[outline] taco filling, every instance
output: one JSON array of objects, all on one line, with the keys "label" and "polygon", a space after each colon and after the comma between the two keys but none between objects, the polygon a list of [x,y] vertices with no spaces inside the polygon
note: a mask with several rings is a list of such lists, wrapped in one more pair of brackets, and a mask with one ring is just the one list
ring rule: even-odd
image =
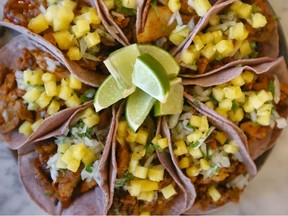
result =
[{"label": "taco filling", "polygon": [[100,158],[105,145],[106,136],[107,136],[109,128],[107,126],[103,128],[99,123],[100,117],[92,108],[88,108],[81,112],[77,119],[72,121],[65,135],[59,136],[40,143],[36,145],[35,150],[37,156],[34,161],[35,170],[35,177],[38,183],[45,188],[44,195],[55,197],[57,202],[61,202],[63,207],[66,208],[70,205],[74,198],[92,189],[97,186],[97,179],[99,179],[99,174],[98,170]]},{"label": "taco filling", "polygon": [[113,203],[109,211],[109,214],[122,214],[126,215],[149,214],[162,214],[173,202],[178,192],[178,187],[173,179],[159,161],[156,150],[163,150],[168,146],[168,142],[167,138],[163,138],[159,135],[153,138],[151,142],[149,140],[150,135],[147,128],[140,127],[137,133],[132,132],[129,128],[126,121],[120,121],[117,130],[117,145],[116,149],[117,165],[117,177],[114,183],[115,190],[114,192]]},{"label": "taco filling", "polygon": [[169,118],[169,126],[171,129],[171,134],[173,146],[173,152],[179,167],[183,172],[192,182],[196,191],[196,198],[194,206],[201,209],[203,211],[212,206],[215,207],[223,205],[229,201],[237,202],[246,185],[248,184],[249,175],[244,164],[242,164],[243,159],[239,151],[239,147],[235,140],[229,138],[226,133],[213,126],[205,116],[188,106],[184,106],[184,110],[181,115],[174,115]]},{"label": "taco filling", "polygon": [[[209,22],[207,26],[193,38],[193,43],[181,55],[181,60],[190,71],[186,73],[203,74],[209,71],[219,68],[227,63],[242,59],[247,59],[265,56],[263,49],[265,42],[268,42],[271,36],[273,31],[277,28],[276,23],[272,15],[268,13],[268,7],[267,2],[263,0],[257,1],[236,1],[218,14],[207,17],[207,20],[209,17]],[[184,74],[186,69],[182,70]]]}]

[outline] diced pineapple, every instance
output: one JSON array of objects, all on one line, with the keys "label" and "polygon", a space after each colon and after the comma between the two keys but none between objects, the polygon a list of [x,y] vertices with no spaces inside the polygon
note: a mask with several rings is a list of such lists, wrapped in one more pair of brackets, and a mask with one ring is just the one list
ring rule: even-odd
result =
[{"label": "diced pineapple", "polygon": [[223,34],[221,30],[216,30],[218,31],[214,31],[212,32],[213,38],[213,43],[216,44],[223,39]]},{"label": "diced pineapple", "polygon": [[180,10],[181,6],[181,4],[180,0],[168,0],[168,6],[169,8],[173,13]]},{"label": "diced pineapple", "polygon": [[82,57],[81,53],[79,48],[75,46],[71,46],[73,47],[70,47],[67,53],[67,57],[68,56],[70,60],[74,60],[77,61],[81,59]]},{"label": "diced pineapple", "polygon": [[152,181],[159,182],[163,180],[164,178],[164,169],[159,169],[151,167],[150,169],[149,167],[148,174],[148,179]]},{"label": "diced pineapple", "polygon": [[33,131],[33,132],[37,130],[37,128],[41,125],[44,120],[43,118],[40,118],[32,124],[31,127]]},{"label": "diced pineapple", "polygon": [[206,171],[210,169],[211,167],[209,163],[206,159],[202,158],[201,160],[200,158],[200,165],[201,169],[205,170]]},{"label": "diced pineapple", "polygon": [[161,190],[162,193],[165,199],[168,199],[174,195],[177,194],[177,193],[172,184],[169,184],[169,185],[165,187],[162,189]]},{"label": "diced pineapple", "polygon": [[145,145],[147,144],[148,136],[149,135],[147,130],[145,130],[141,128],[140,128],[137,133],[137,136],[135,142],[140,144]]},{"label": "diced pineapple", "polygon": [[122,146],[125,146],[126,142],[124,137],[122,136],[117,135],[116,138],[117,142]]},{"label": "diced pineapple", "polygon": [[215,45],[217,50],[223,57],[227,57],[228,56],[233,52],[234,48],[233,42],[230,40],[222,40],[220,41]]},{"label": "diced pineapple", "polygon": [[[69,23],[69,24],[73,21],[74,15],[72,8],[69,8],[68,4],[66,8],[65,6],[59,7],[59,8],[55,17],[54,16],[54,21],[57,20],[61,22]],[[68,2],[67,0],[66,2]]]},{"label": "diced pineapple", "polygon": [[69,87],[73,89],[80,90],[82,87],[82,82],[76,78],[76,77],[71,74],[70,73],[69,80]]},{"label": "diced pineapple", "polygon": [[257,109],[261,107],[264,103],[255,93],[254,93],[250,95],[248,101],[249,99],[250,104],[254,107],[253,108]]},{"label": "diced pineapple", "polygon": [[211,5],[209,1],[207,0],[194,0],[194,8],[196,12],[200,17],[204,16],[211,7]]},{"label": "diced pineapple", "polygon": [[190,155],[194,158],[192,159],[198,159],[203,157],[203,155],[200,149],[199,148],[195,149],[190,147],[189,150]]},{"label": "diced pineapple", "polygon": [[207,101],[205,104],[208,108],[213,109],[215,108],[215,106],[213,102],[211,101]]},{"label": "diced pineapple", "polygon": [[128,125],[126,121],[120,121],[118,124],[117,131],[117,135],[122,137],[126,137],[127,133]]},{"label": "diced pineapple", "polygon": [[212,199],[215,203],[216,202],[221,198],[221,194],[220,193],[214,186],[210,186],[208,189],[208,194]]},{"label": "diced pineapple", "polygon": [[88,48],[90,48],[94,46],[95,46],[100,43],[100,37],[98,33],[96,32],[92,32],[94,33],[88,33],[84,38],[86,44]]},{"label": "diced pineapple", "polygon": [[271,115],[268,111],[266,114],[266,115],[257,116],[257,120],[256,120],[258,124],[265,126],[269,126],[270,125]]},{"label": "diced pineapple", "polygon": [[224,88],[223,89],[223,90],[225,97],[232,100],[236,99],[236,86],[229,86]]},{"label": "diced pineapple", "polygon": [[85,35],[90,31],[90,27],[89,22],[88,20],[77,20],[75,25],[72,26],[72,30],[76,37],[79,38]]},{"label": "diced pineapple", "polygon": [[45,13],[44,15],[47,22],[50,26],[53,24],[53,20],[55,16],[55,14],[57,14],[59,7],[58,5],[53,5],[55,4],[51,5],[47,8]]},{"label": "diced pineapple", "polygon": [[63,0],[61,3],[62,7],[64,7],[70,10],[71,11],[75,10],[75,9],[77,5],[77,3],[73,1],[69,0]]},{"label": "diced pineapple", "polygon": [[219,105],[218,105],[220,109],[225,110],[223,111],[227,111],[231,110],[233,104],[231,99],[226,98],[226,99],[223,100],[219,102]]},{"label": "diced pineapple", "polygon": [[202,118],[200,116],[192,115],[189,121],[189,125],[192,127],[200,128],[199,127],[201,126],[202,122]]},{"label": "diced pineapple", "polygon": [[251,45],[250,47],[250,42],[248,40],[244,40],[241,45],[240,50],[241,55],[245,57],[246,56],[250,55],[252,52]]},{"label": "diced pineapple", "polygon": [[92,115],[96,113],[90,106],[89,108],[85,109],[81,114],[81,119],[83,119]]},{"label": "diced pineapple", "polygon": [[251,113],[254,109],[254,107],[248,99],[243,105],[243,108],[246,113]]},{"label": "diced pineapple", "polygon": [[229,39],[234,39],[240,41],[241,41],[245,40],[248,36],[249,33],[248,30],[247,30],[242,22],[239,22],[237,23],[233,26],[229,28]]},{"label": "diced pineapple", "polygon": [[95,113],[96,114],[91,115],[91,116],[83,118],[83,122],[87,125],[88,128],[90,128],[94,126],[99,123],[100,119],[99,115]]},{"label": "diced pineapple", "polygon": [[69,22],[54,18],[53,21],[53,25],[52,23],[53,29],[54,32],[69,30],[70,24]]},{"label": "diced pineapple", "polygon": [[61,31],[53,33],[53,36],[58,46],[61,50],[68,50],[70,48],[71,44],[72,40],[73,42],[74,35],[72,34],[67,30],[62,30],[64,31]]},{"label": "diced pineapple", "polygon": [[188,149],[184,141],[185,140],[178,140],[180,141],[176,141],[174,144],[175,148],[173,152],[175,154],[173,155],[180,156],[188,153]]},{"label": "diced pineapple", "polygon": [[74,93],[73,93],[71,97],[67,100],[65,101],[65,105],[69,108],[77,106],[81,104],[81,101],[78,96]]},{"label": "diced pineapple", "polygon": [[42,109],[49,105],[50,101],[51,101],[52,97],[48,96],[47,95],[44,91],[40,96],[36,101],[36,102],[39,106],[41,109]]},{"label": "diced pineapple", "polygon": [[94,151],[89,149],[86,151],[86,153],[82,159],[82,163],[83,162],[85,166],[88,166],[92,164],[97,158]]},{"label": "diced pineapple", "polygon": [[56,78],[54,74],[50,73],[44,73],[41,78],[43,82],[56,81]]},{"label": "diced pineapple", "polygon": [[136,142],[136,141],[138,134],[134,132],[129,128],[127,131],[128,131],[128,136],[126,137],[126,141],[129,142]]},{"label": "diced pineapple", "polygon": [[66,169],[67,168],[67,164],[63,161],[61,156],[59,156],[56,162],[56,167],[59,169]]},{"label": "diced pineapple", "polygon": [[174,44],[178,46],[179,45],[185,40],[185,37],[184,37],[177,32],[178,31],[173,30],[169,36],[169,40]]},{"label": "diced pineapple", "polygon": [[215,110],[218,114],[226,118],[228,117],[228,115],[227,111],[224,110],[219,107],[218,106]]},{"label": "diced pineapple", "polygon": [[250,14],[251,16],[252,10],[252,5],[244,3],[243,3],[236,9],[236,13],[237,13],[239,18],[245,19],[249,18]]},{"label": "diced pineapple", "polygon": [[141,192],[144,192],[158,190],[159,188],[159,183],[155,181],[145,180],[141,180],[141,179],[139,180],[133,180],[130,182],[134,181],[135,182],[139,182],[141,185]]},{"label": "diced pineapple", "polygon": [[151,140],[153,141],[151,141],[153,145],[157,145],[158,144],[158,140],[162,138],[163,137],[159,134],[158,134]]},{"label": "diced pineapple", "polygon": [[70,148],[71,144],[69,143],[60,143],[62,144],[58,144],[57,152],[63,154],[67,151],[66,150]]},{"label": "diced pineapple", "polygon": [[131,180],[129,186],[128,184],[127,189],[131,196],[138,196],[141,192],[141,182],[137,181]]},{"label": "diced pineapple", "polygon": [[79,143],[75,145],[74,144],[73,153],[73,157],[78,160],[82,160],[82,159],[85,155],[87,153],[87,149],[89,151],[85,145],[84,143]]},{"label": "diced pineapple", "polygon": [[224,151],[229,154],[236,154],[239,150],[239,148],[237,144],[234,140],[233,140],[228,143],[230,144],[225,144],[223,147]]},{"label": "diced pineapple", "polygon": [[22,97],[24,100],[30,103],[31,103],[37,100],[41,95],[41,91],[40,91],[36,88],[32,88],[32,89],[26,92]]},{"label": "diced pineapple", "polygon": [[271,113],[273,108],[273,104],[265,104],[261,106],[257,111],[257,116],[263,115],[267,115],[267,111],[269,114]]},{"label": "diced pineapple", "polygon": [[[129,163],[128,171],[132,173],[134,172],[139,163],[139,160],[136,160],[131,158],[130,162]],[[148,174],[149,176],[149,172],[148,170]]]},{"label": "diced pineapple", "polygon": [[66,163],[67,164],[69,164],[70,161],[74,159],[72,150],[70,149],[71,147],[70,145],[70,148],[66,150],[62,156],[62,161]]},{"label": "diced pineapple", "polygon": [[244,3],[240,1],[236,1],[230,6],[230,10],[235,11],[233,12],[237,12],[237,11],[241,6],[241,5]]},{"label": "diced pineapple", "polygon": [[127,8],[136,9],[137,5],[137,1],[135,0],[122,0],[122,2],[123,6]]},{"label": "diced pineapple", "polygon": [[223,132],[221,132],[217,131],[215,137],[215,138],[221,145],[225,144],[225,143],[227,140],[226,134]]},{"label": "diced pineapple", "polygon": [[166,137],[164,138],[162,138],[158,140],[157,144],[160,148],[162,150],[168,147],[168,138]]},{"label": "diced pineapple", "polygon": [[144,166],[137,165],[133,173],[134,176],[139,178],[144,179],[146,178],[148,173],[148,168],[146,167],[142,167]]},{"label": "diced pineapple", "polygon": [[247,83],[251,83],[254,79],[254,73],[249,71],[244,71],[241,75],[243,78],[246,84]]},{"label": "diced pineapple", "polygon": [[62,78],[61,81],[61,86],[69,86],[69,79],[67,78]]},{"label": "diced pineapple", "polygon": [[67,169],[73,172],[77,172],[78,168],[80,167],[80,163],[81,161],[74,158],[73,158],[68,162],[70,163],[66,163],[67,165]]},{"label": "diced pineapple", "polygon": [[214,87],[212,90],[212,95],[218,102],[223,100],[225,95],[224,94],[223,88],[218,87]]},{"label": "diced pineapple", "polygon": [[216,26],[220,24],[220,16],[218,15],[214,15],[210,17],[209,20],[209,24],[212,26]]},{"label": "diced pineapple", "polygon": [[256,13],[252,15],[252,27],[255,28],[260,28],[264,27],[267,23],[267,20],[265,16],[264,16],[260,13]]},{"label": "diced pineapple", "polygon": [[265,103],[266,102],[271,101],[273,100],[273,96],[271,92],[270,91],[266,91],[262,89],[263,90],[261,90],[257,93],[257,97]]},{"label": "diced pineapple", "polygon": [[194,131],[186,137],[187,141],[190,143],[198,141],[201,137],[202,136],[202,132],[198,130]]},{"label": "diced pineapple", "polygon": [[199,127],[199,131],[204,132],[208,131],[209,127],[209,125],[208,121],[207,116],[202,116],[201,119],[201,126]]},{"label": "diced pineapple", "polygon": [[214,38],[212,33],[210,32],[206,32],[208,33],[203,34],[200,36],[203,44],[205,45],[211,43],[213,43]]},{"label": "diced pineapple", "polygon": [[235,86],[241,86],[245,84],[245,82],[241,74],[231,80],[231,83]]},{"label": "diced pineapple", "polygon": [[28,136],[33,133],[32,124],[30,122],[26,121],[24,121],[20,126],[18,129],[19,133],[23,134],[27,136]]},{"label": "diced pineapple", "polygon": [[196,50],[199,51],[204,47],[204,45],[200,36],[198,35],[196,35],[193,40]]},{"label": "diced pineapple", "polygon": [[243,120],[244,116],[244,112],[242,108],[238,108],[235,112],[231,110],[231,111],[228,112],[229,118],[232,122],[239,122]]},{"label": "diced pineapple", "polygon": [[199,169],[194,165],[195,166],[190,167],[186,169],[186,173],[188,177],[195,177],[199,175],[200,173]]},{"label": "diced pineapple", "polygon": [[178,166],[179,164],[180,169],[184,169],[189,167],[190,166],[190,162],[189,157],[183,157],[182,159],[181,157],[181,161],[180,159]]},{"label": "diced pineapple", "polygon": [[196,50],[195,46],[190,46],[189,48],[182,53],[181,60],[186,64],[192,64],[198,59],[200,54],[199,51]]},{"label": "diced pineapple", "polygon": [[45,91],[47,96],[51,97],[56,96],[57,96],[57,88],[56,81],[47,81],[49,82],[45,82],[44,85]]},{"label": "diced pineapple", "polygon": [[107,8],[109,10],[113,8],[114,8],[115,5],[114,0],[103,0],[103,1]]},{"label": "diced pineapple", "polygon": [[141,211],[140,216],[150,216],[151,215],[149,211]]},{"label": "diced pineapple", "polygon": [[35,102],[31,102],[33,103],[29,103],[27,109],[30,110],[35,110],[39,109],[39,105]]},{"label": "diced pineapple", "polygon": [[32,31],[38,34],[39,33],[43,32],[44,31],[49,27],[48,23],[45,18],[44,14],[40,14],[34,18],[31,19],[28,24],[28,28]]},{"label": "diced pineapple", "polygon": [[144,200],[142,201],[152,202],[154,198],[155,192],[153,191],[149,191],[147,192],[140,192],[140,193],[137,197],[138,200]]},{"label": "diced pineapple", "polygon": [[58,97],[61,98],[61,99],[66,101],[67,100],[73,95],[73,89],[72,89],[68,86],[62,85],[60,89],[60,91]]},{"label": "diced pineapple", "polygon": [[28,69],[23,72],[24,74],[23,73],[24,79],[24,83],[31,86],[38,85],[42,85],[43,83],[42,79],[41,81],[41,77],[43,73],[44,72],[40,69],[36,70],[32,70]]},{"label": "diced pineapple", "polygon": [[101,21],[99,17],[95,8],[89,8],[89,12],[88,10],[89,16],[89,20],[91,24],[97,25],[101,23]]}]

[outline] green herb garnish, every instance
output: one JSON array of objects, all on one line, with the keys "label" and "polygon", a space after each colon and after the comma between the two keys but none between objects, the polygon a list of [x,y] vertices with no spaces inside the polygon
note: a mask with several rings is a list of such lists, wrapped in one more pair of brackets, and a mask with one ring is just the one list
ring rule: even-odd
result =
[{"label": "green herb garnish", "polygon": [[94,88],[89,88],[91,89],[86,90],[80,97],[81,102],[83,103],[93,99],[95,95],[96,91]]},{"label": "green herb garnish", "polygon": [[125,172],[123,177],[119,179],[116,179],[114,183],[115,184],[115,188],[118,188],[126,186],[133,178],[133,174],[127,171]]},{"label": "green herb garnish", "polygon": [[136,15],[136,10],[134,9],[124,7],[121,0],[114,0],[114,1],[116,8],[116,12],[122,14],[126,16],[132,16]]}]

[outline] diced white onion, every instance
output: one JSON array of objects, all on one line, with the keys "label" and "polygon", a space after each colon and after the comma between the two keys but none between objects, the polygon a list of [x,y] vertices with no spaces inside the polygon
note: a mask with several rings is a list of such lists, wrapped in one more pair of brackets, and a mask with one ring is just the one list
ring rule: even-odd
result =
[{"label": "diced white onion", "polygon": [[279,103],[280,99],[281,90],[280,89],[280,83],[278,78],[275,74],[274,77],[274,86],[275,90],[274,95],[274,101],[277,105]]},{"label": "diced white onion", "polygon": [[114,15],[114,16],[119,18],[123,20],[124,18],[125,20],[125,16],[122,14],[118,13],[114,11],[112,11],[111,14]]},{"label": "diced white onion", "polygon": [[43,59],[45,59],[47,66],[47,70],[50,72],[55,72],[56,68],[61,65],[60,62],[57,61],[49,58],[50,57],[46,57]]}]

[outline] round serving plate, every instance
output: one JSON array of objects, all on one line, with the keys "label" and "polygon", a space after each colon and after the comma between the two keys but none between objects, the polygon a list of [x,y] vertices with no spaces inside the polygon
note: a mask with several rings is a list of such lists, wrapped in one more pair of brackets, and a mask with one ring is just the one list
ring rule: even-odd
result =
[{"label": "round serving plate", "polygon": [[[229,203],[213,213],[215,215],[221,215],[260,214],[288,214],[287,197],[288,199],[288,168],[287,170],[288,158],[287,156],[288,148],[287,142],[288,138],[288,128],[285,128],[278,140],[276,146],[266,152],[258,158],[255,162],[259,171],[257,175],[247,187],[242,195],[239,203]],[[18,179],[17,166],[16,168],[17,152],[7,149],[0,141],[0,172],[8,174],[4,178],[0,178],[0,215],[5,214],[31,214],[42,215],[46,213],[32,202],[28,197]],[[268,0],[275,13],[280,19],[278,22],[280,51],[280,56],[284,56],[288,66],[288,50],[287,46],[288,40],[288,23],[284,21],[288,19],[288,6],[286,0]],[[12,39],[18,33],[12,30],[0,26],[0,48]],[[2,20],[3,6],[6,1],[0,0],[0,17]],[[285,36],[285,31],[287,36]]]}]

